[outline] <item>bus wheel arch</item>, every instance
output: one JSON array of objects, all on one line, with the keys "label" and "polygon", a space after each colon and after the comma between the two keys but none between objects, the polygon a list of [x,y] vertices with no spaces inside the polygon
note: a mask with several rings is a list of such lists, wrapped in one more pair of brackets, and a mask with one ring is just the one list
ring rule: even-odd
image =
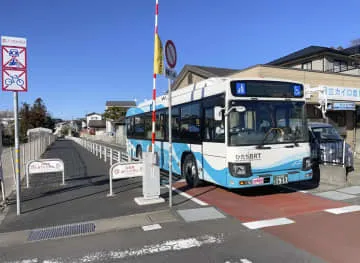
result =
[{"label": "bus wheel arch", "polygon": [[186,180],[188,186],[192,187],[196,187],[200,185],[201,181],[199,177],[199,175],[195,157],[191,152],[184,152],[181,159],[181,171],[182,175]]}]

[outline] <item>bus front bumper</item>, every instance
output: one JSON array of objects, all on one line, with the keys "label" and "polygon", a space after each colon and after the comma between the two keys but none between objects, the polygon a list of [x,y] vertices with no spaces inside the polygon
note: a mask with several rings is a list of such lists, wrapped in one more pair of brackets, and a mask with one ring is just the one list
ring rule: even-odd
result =
[{"label": "bus front bumper", "polygon": [[254,174],[250,177],[235,177],[228,173],[227,188],[244,188],[261,186],[272,185],[280,185],[295,182],[308,180],[312,180],[313,174],[312,169],[304,171],[300,170],[277,171],[266,173]]}]

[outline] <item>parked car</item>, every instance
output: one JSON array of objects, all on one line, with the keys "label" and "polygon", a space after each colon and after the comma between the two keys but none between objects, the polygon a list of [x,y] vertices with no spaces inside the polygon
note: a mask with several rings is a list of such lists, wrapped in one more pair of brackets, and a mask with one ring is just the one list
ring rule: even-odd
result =
[{"label": "parked car", "polygon": [[336,129],[330,124],[317,122],[310,122],[309,124],[312,158],[314,162],[320,163],[335,164],[342,165],[344,160],[343,159],[343,148],[345,144],[345,166],[348,172],[353,170],[353,152],[350,145],[347,143],[344,144],[344,139],[340,135]]}]

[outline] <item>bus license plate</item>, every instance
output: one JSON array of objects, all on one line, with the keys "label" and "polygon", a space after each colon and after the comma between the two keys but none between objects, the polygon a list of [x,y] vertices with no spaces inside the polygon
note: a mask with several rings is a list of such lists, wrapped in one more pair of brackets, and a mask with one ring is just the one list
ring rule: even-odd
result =
[{"label": "bus license plate", "polygon": [[288,175],[282,175],[278,176],[274,176],[274,185],[287,184],[288,182]]}]

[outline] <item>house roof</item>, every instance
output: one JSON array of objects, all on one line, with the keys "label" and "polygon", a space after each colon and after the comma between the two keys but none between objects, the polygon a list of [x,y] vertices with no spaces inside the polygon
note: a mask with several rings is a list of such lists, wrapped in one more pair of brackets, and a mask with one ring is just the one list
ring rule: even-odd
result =
[{"label": "house roof", "polygon": [[91,128],[105,128],[106,126],[106,121],[104,120],[90,120],[89,123],[88,127],[89,126]]},{"label": "house roof", "polygon": [[106,106],[119,107],[132,107],[136,106],[136,102],[134,101],[106,101]]},{"label": "house roof", "polygon": [[194,65],[190,65],[186,64],[183,68],[176,79],[172,85],[173,88],[178,86],[181,81],[185,76],[188,72],[190,72],[194,73],[199,76],[205,78],[218,77],[222,77],[227,76],[239,71],[238,69],[221,68],[217,67],[202,66]]},{"label": "house roof", "polygon": [[86,114],[86,116],[97,115],[101,115],[101,114],[94,112],[90,112],[92,113]]},{"label": "house roof", "polygon": [[112,121],[112,123],[117,124],[125,124],[125,117],[121,117],[117,119],[118,120]]},{"label": "house roof", "polygon": [[319,46],[310,46],[305,48],[289,54],[290,55],[287,55],[272,61],[267,64],[270,65],[281,65],[287,62],[288,62],[302,58],[305,58],[314,55],[327,52],[335,54],[349,56],[349,53],[344,50],[338,50],[331,48]]},{"label": "house roof", "polygon": [[14,116],[14,115],[13,111],[0,111],[0,118],[13,118]]},{"label": "house roof", "polygon": [[350,47],[343,50],[343,51],[348,53],[350,55],[360,55],[360,45],[357,45]]}]

